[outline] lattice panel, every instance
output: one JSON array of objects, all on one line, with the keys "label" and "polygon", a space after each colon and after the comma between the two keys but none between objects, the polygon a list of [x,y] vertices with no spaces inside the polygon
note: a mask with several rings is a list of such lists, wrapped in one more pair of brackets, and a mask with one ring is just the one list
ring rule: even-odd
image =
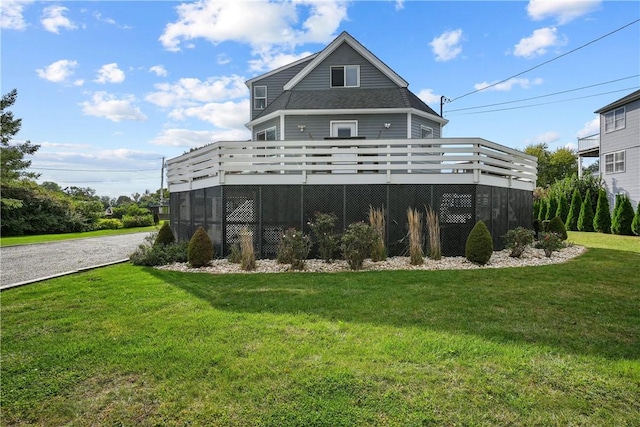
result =
[{"label": "lattice panel", "polygon": [[284,233],[283,227],[273,226],[264,226],[262,233],[262,256],[266,258],[275,258],[277,254],[278,245],[280,241],[281,237]]}]

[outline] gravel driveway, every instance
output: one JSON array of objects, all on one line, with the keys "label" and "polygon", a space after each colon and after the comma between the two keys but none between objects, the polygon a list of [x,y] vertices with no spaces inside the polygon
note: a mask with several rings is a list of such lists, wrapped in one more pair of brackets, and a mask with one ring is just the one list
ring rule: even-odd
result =
[{"label": "gravel driveway", "polygon": [[44,278],[78,270],[115,262],[126,260],[149,233],[148,232],[112,236],[78,239],[46,243],[4,247],[0,248],[0,261],[1,265],[0,280],[0,289],[8,288],[20,283],[34,281]]}]

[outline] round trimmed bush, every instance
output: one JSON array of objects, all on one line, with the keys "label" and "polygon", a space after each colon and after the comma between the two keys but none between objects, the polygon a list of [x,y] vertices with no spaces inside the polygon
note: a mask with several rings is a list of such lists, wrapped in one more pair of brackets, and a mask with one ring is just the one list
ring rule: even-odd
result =
[{"label": "round trimmed bush", "polygon": [[471,262],[483,265],[489,261],[493,252],[493,241],[490,233],[484,222],[480,219],[475,225],[467,238],[465,248],[465,257]]},{"label": "round trimmed bush", "polygon": [[164,222],[160,228],[157,235],[155,242],[154,241],[154,246],[159,245],[166,245],[171,244],[175,242],[175,237],[170,227],[169,222]]},{"label": "round trimmed bush", "polygon": [[548,227],[548,232],[554,233],[559,236],[562,241],[567,240],[568,237],[565,225],[564,224],[559,216],[557,216],[550,220]]},{"label": "round trimmed bush", "polygon": [[213,245],[211,240],[204,228],[200,226],[189,241],[187,256],[189,265],[194,268],[200,268],[209,265],[210,261],[213,259],[214,251]]}]

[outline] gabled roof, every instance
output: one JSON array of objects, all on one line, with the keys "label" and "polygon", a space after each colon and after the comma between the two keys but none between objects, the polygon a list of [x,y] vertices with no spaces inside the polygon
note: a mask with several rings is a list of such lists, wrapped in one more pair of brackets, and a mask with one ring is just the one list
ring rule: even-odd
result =
[{"label": "gabled roof", "polygon": [[284,90],[290,90],[307,76],[313,70],[342,44],[346,43],[366,59],[374,66],[400,87],[407,87],[408,83],[372,53],[345,31],[343,32],[324,49],[316,55],[314,59],[294,77],[290,81],[284,85]]},{"label": "gabled roof", "polygon": [[595,111],[596,114],[600,114],[624,105],[628,104],[632,102],[640,99],[640,90],[638,90],[605,106]]},{"label": "gabled roof", "polygon": [[311,60],[319,54],[317,53],[310,55],[280,67],[258,76],[252,78],[246,81],[245,83],[247,87],[251,87],[254,82],[265,78],[278,73],[285,70]]}]

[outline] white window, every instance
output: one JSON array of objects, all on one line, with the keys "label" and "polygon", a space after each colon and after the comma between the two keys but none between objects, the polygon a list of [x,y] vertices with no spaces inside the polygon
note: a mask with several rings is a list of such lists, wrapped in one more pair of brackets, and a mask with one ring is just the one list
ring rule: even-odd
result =
[{"label": "white window", "polygon": [[331,121],[331,137],[344,138],[348,138],[357,136],[357,121]]},{"label": "white window", "polygon": [[611,132],[625,128],[625,107],[622,107],[615,110],[609,112],[605,114],[605,133]]},{"label": "white window", "polygon": [[612,173],[616,173],[625,172],[625,151],[620,151],[612,153],[605,154],[605,173],[609,174]]},{"label": "white window", "polygon": [[262,109],[266,108],[267,102],[267,86],[254,86],[254,109]]},{"label": "white window", "polygon": [[434,137],[433,130],[432,128],[424,126],[421,126],[421,138],[426,139],[431,139]]},{"label": "white window", "polygon": [[360,67],[357,65],[350,65],[346,66],[337,66],[331,67],[331,87],[359,87],[360,84],[359,79],[359,75]]},{"label": "white window", "polygon": [[271,141],[276,140],[276,126],[269,128],[256,133],[256,141]]}]

